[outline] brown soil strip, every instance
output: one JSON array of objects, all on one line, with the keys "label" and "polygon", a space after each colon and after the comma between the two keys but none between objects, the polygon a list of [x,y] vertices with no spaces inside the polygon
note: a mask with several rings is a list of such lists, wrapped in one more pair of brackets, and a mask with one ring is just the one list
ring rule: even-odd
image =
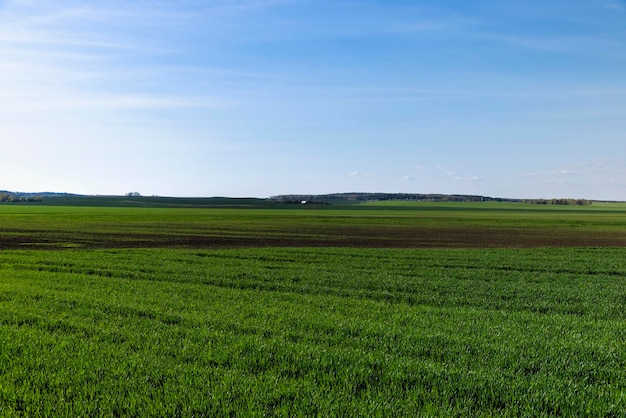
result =
[{"label": "brown soil strip", "polygon": [[173,233],[132,235],[128,234],[108,234],[84,232],[77,236],[60,235],[56,236],[48,231],[39,234],[35,231],[29,231],[23,235],[0,235],[0,249],[124,248],[235,248],[258,247],[351,247],[374,248],[522,248],[545,247],[626,247],[626,234],[619,233],[573,230],[569,229],[509,228],[421,228],[417,227],[405,228],[365,227],[351,226],[325,230],[307,231],[283,231],[277,234],[268,235],[242,236],[190,235]]}]

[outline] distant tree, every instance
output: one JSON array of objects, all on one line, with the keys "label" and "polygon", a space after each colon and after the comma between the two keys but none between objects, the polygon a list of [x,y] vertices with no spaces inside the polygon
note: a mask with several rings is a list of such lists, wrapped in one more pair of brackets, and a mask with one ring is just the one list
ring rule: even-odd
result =
[{"label": "distant tree", "polygon": [[592,204],[592,200],[582,199],[549,199],[551,200],[543,199],[528,199],[523,201],[526,203],[536,204],[551,205],[568,205],[587,206]]},{"label": "distant tree", "polygon": [[128,192],[126,195],[126,197],[139,197],[142,195],[138,192]]}]

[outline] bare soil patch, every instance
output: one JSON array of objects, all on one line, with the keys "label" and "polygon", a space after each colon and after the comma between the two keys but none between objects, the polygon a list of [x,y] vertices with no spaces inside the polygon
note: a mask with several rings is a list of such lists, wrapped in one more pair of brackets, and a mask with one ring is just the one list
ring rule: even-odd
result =
[{"label": "bare soil patch", "polygon": [[143,234],[96,233],[84,232],[72,235],[64,233],[56,234],[50,231],[26,231],[22,234],[0,234],[0,249],[124,248],[234,248],[257,247],[350,247],[373,248],[522,248],[545,247],[626,247],[626,233],[619,233],[562,229],[458,227],[443,228],[363,226],[334,226],[330,228],[315,228],[315,230],[285,230],[268,234],[261,233],[236,235],[196,234],[163,233]]}]

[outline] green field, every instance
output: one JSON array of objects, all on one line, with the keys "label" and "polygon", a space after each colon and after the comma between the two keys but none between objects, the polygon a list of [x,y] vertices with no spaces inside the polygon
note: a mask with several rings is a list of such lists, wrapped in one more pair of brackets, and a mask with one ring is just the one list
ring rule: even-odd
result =
[{"label": "green field", "polygon": [[508,203],[396,204],[385,203],[335,207],[251,208],[120,208],[13,205],[0,206],[0,384],[0,416],[583,416],[623,416],[626,409],[626,205],[595,204],[589,207],[543,207]]}]

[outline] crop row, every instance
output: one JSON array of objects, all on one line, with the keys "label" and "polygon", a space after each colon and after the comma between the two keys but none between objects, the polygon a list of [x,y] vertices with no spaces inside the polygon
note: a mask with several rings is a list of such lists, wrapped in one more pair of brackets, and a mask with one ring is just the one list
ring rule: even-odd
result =
[{"label": "crop row", "polygon": [[0,259],[0,415],[128,416],[317,415],[447,415],[618,416],[626,407],[626,282],[624,249],[549,249],[399,250],[328,248],[256,249],[221,250],[141,249],[121,250],[8,251]]}]

